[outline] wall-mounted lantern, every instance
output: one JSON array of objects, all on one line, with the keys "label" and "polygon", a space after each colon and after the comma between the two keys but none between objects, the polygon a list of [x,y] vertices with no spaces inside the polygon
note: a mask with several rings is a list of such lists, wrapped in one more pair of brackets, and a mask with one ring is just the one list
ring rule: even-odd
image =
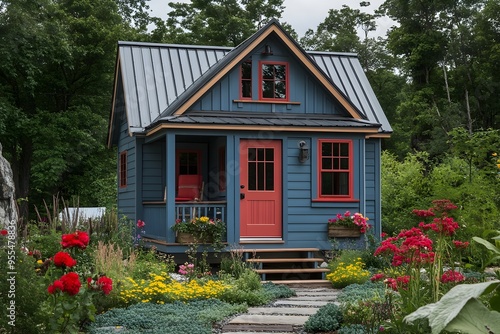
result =
[{"label": "wall-mounted lantern", "polygon": [[309,159],[309,148],[306,143],[305,141],[301,141],[298,143],[299,147],[299,152],[298,159],[300,163],[303,163]]},{"label": "wall-mounted lantern", "polygon": [[262,55],[273,55],[273,52],[270,45],[266,44],[264,48],[264,52],[263,50]]}]

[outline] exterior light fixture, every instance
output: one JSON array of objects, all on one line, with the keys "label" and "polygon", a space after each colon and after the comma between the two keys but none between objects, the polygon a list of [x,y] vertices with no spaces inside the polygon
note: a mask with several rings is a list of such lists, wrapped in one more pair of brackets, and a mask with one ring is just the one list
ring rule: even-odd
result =
[{"label": "exterior light fixture", "polygon": [[273,52],[270,45],[266,44],[264,48],[264,52],[263,50],[262,55],[273,55]]},{"label": "exterior light fixture", "polygon": [[305,141],[301,141],[298,143],[299,147],[299,152],[298,159],[300,163],[303,163],[309,159],[309,148],[306,143]]}]

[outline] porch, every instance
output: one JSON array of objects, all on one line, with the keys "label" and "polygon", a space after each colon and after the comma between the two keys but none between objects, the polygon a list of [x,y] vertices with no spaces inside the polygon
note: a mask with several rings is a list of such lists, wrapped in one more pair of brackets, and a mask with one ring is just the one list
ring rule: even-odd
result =
[{"label": "porch", "polygon": [[[168,219],[171,218],[167,216],[167,205],[166,201],[161,201],[157,202],[151,201],[145,201],[143,204],[143,220],[147,222],[146,237],[156,240],[161,240],[170,244],[177,245],[174,234],[170,228],[174,223],[168,224]],[[206,216],[212,219],[219,219],[227,223],[227,202],[221,200],[217,201],[191,201],[175,202],[174,216],[171,222],[180,221],[189,221],[194,218],[199,217]]]}]

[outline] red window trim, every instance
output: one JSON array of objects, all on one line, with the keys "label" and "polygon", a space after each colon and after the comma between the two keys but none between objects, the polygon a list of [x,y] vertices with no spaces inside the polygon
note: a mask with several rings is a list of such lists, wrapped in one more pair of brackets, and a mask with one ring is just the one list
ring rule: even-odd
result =
[{"label": "red window trim", "polygon": [[[240,82],[239,80],[240,85],[239,94],[241,100],[249,100],[251,101],[253,96],[252,77],[252,61],[250,60],[245,60],[240,66],[240,73],[239,71],[240,78]],[[242,67],[244,63],[250,63],[250,71],[251,71],[250,75],[250,79],[245,79],[243,77],[243,72]],[[244,80],[246,81],[250,81],[250,97],[244,97],[243,94],[243,82]]]},{"label": "red window trim", "polygon": [[[259,61],[259,74],[258,81],[259,85],[258,92],[258,96],[259,100],[264,101],[289,101],[290,97],[289,90],[289,64],[288,62],[272,61]],[[263,96],[262,83],[263,79],[262,74],[262,67],[264,64],[275,65],[284,65],[286,68],[286,80],[285,78],[286,92],[285,90],[286,97],[285,99],[271,98],[264,98]]]},{"label": "red window trim", "polygon": [[126,188],[127,186],[127,151],[123,151],[120,153],[119,168],[119,187],[122,188]]},{"label": "red window trim", "polygon": [[[317,149],[318,149],[317,160],[317,198],[313,201],[353,201],[354,199],[353,183],[354,171],[353,140],[323,139],[319,139]],[[348,186],[348,195],[321,195],[321,183],[322,161],[322,143],[345,143],[349,144],[349,169],[344,171],[348,171],[349,175]]]}]

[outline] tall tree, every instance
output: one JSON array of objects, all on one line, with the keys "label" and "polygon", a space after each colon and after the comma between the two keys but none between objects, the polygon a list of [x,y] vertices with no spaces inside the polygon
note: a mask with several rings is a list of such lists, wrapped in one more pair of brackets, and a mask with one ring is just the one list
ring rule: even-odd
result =
[{"label": "tall tree", "polygon": [[[0,128],[0,141],[15,173],[16,197],[29,200],[20,202],[21,216],[27,217],[29,204],[36,204],[36,199],[59,192],[64,196],[85,193],[88,197],[82,199],[82,205],[103,205],[113,187],[114,167],[110,152],[105,149],[106,122],[109,112],[109,103],[112,90],[113,74],[116,51],[116,41],[126,36],[136,36],[145,22],[143,3],[139,0],[77,0],[73,1],[55,0],[8,0],[0,3],[0,89],[3,93],[0,98],[0,119],[5,126]],[[99,184],[98,179],[107,179],[112,182],[102,185],[106,194],[72,187],[84,184],[88,187]]]},{"label": "tall tree", "polygon": [[153,34],[164,42],[173,42],[183,44],[214,45],[227,46],[237,46],[261,27],[271,18],[280,18],[283,11],[283,0],[217,0],[213,1],[205,0],[194,0],[188,3],[170,2],[169,6],[174,10],[168,13],[169,17],[164,25],[158,22]]}]

